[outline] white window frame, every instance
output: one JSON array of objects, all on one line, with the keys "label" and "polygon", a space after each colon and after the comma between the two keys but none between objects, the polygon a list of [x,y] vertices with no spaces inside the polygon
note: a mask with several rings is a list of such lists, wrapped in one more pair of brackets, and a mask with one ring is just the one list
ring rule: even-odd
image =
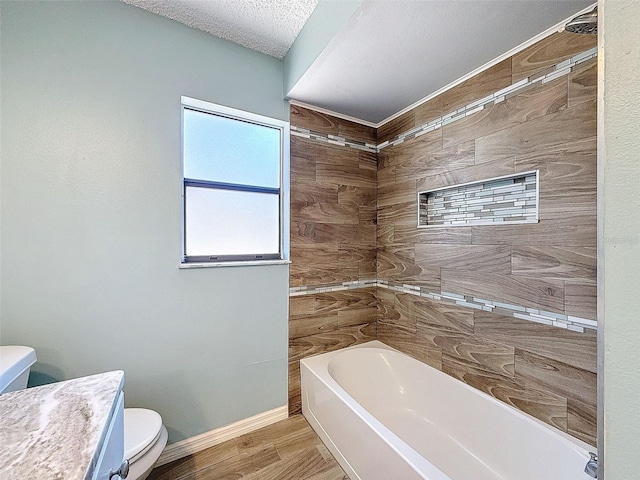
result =
[{"label": "white window frame", "polygon": [[[181,214],[181,244],[182,248],[180,268],[280,264],[289,262],[289,173],[290,129],[289,122],[204,101],[185,96],[181,96]],[[280,152],[279,173],[280,177],[279,196],[280,203],[279,216],[279,252],[277,257],[250,254],[242,255],[214,256],[201,256],[191,257],[186,255],[186,186],[206,186],[207,183],[215,186],[212,188],[219,188],[226,185],[214,182],[200,181],[196,179],[186,179],[184,175],[184,109],[189,109],[277,129],[280,131]],[[259,188],[257,189],[247,186],[244,190],[241,185],[225,186],[230,190],[250,191],[259,192]]]}]

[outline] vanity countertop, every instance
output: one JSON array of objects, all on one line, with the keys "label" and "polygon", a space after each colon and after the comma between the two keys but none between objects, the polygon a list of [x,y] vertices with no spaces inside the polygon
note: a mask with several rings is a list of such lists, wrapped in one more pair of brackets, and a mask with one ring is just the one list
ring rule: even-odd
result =
[{"label": "vanity countertop", "polygon": [[98,457],[103,439],[106,435],[110,419],[116,406],[116,401],[124,383],[124,371],[113,371],[8,393],[0,396],[0,476],[3,480],[44,479],[84,480],[90,478]]}]

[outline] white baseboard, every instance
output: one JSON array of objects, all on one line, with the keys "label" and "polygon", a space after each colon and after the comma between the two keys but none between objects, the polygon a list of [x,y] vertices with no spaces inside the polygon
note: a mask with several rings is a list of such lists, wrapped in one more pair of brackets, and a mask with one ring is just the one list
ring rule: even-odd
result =
[{"label": "white baseboard", "polygon": [[171,462],[226,441],[269,425],[281,420],[288,418],[288,405],[279,407],[236,422],[169,445],[164,450],[160,456],[155,466],[157,467]]}]

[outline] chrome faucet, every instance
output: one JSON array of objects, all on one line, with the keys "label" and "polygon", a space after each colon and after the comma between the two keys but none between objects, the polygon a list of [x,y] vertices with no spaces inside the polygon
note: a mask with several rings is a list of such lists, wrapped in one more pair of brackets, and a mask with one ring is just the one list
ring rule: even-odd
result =
[{"label": "chrome faucet", "polygon": [[597,478],[598,463],[598,458],[596,453],[590,452],[589,451],[591,459],[587,462],[587,463],[584,470],[588,475],[594,478]]}]

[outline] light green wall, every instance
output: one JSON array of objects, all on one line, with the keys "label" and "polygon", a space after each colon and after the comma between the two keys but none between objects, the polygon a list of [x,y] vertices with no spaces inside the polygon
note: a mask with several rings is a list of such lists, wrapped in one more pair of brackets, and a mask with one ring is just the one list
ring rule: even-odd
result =
[{"label": "light green wall", "polygon": [[286,120],[289,114],[283,99],[283,62],[120,2],[1,2],[1,7],[1,270],[1,343],[31,345],[37,350],[36,381],[65,379],[115,369],[126,371],[126,405],[153,408],[162,414],[174,442],[286,404],[288,266],[276,266],[179,270],[181,213],[180,96],[185,95]]},{"label": "light green wall", "polygon": [[344,26],[361,4],[363,0],[320,0],[315,9],[284,58],[284,93],[288,94],[340,29]]},{"label": "light green wall", "polygon": [[638,111],[640,96],[640,82],[638,74],[640,63],[640,3],[636,0],[601,0],[599,4],[600,32],[599,153],[599,317],[602,325],[599,345],[601,368],[601,413],[600,452],[604,454],[604,479],[609,480],[627,480],[639,478],[638,457],[640,446],[640,191],[640,126]]}]

